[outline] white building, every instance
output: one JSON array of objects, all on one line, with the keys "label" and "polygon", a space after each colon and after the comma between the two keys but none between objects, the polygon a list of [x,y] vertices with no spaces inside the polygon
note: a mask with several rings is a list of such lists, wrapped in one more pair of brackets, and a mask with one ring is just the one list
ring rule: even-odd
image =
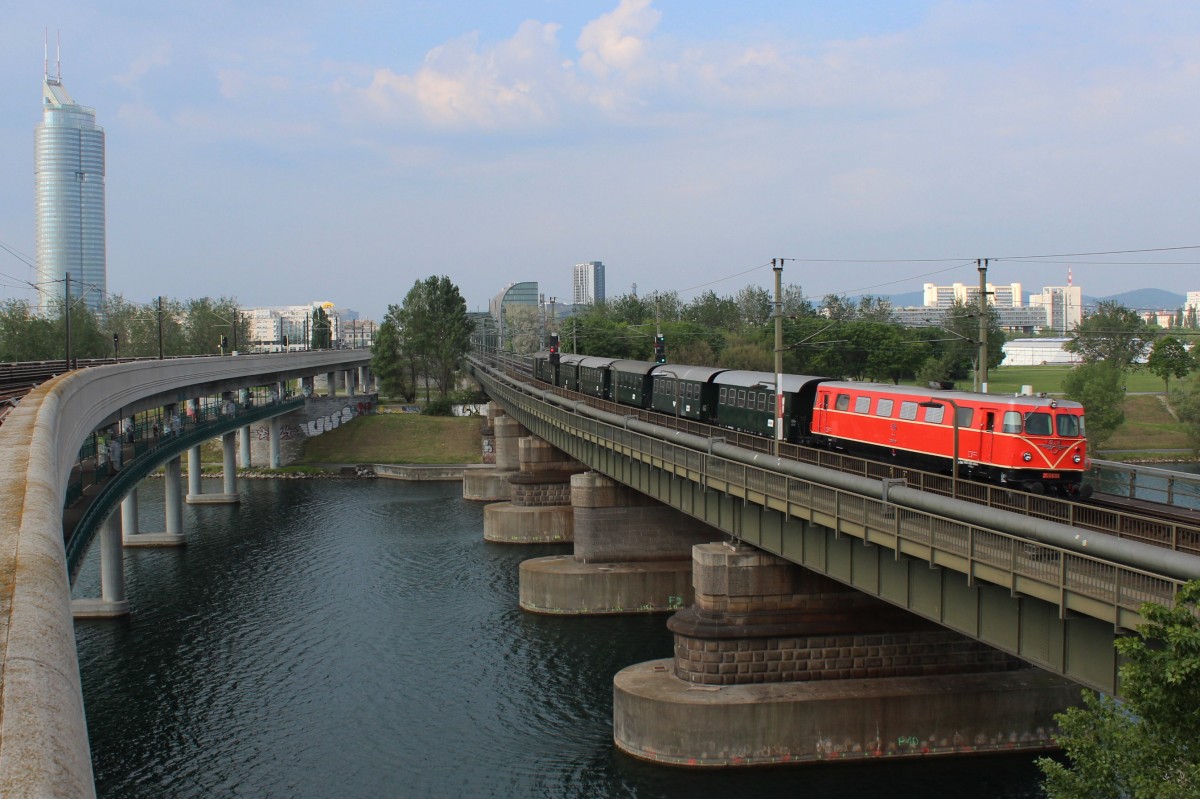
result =
[{"label": "white building", "polygon": [[1046,308],[1047,324],[1049,329],[1064,335],[1071,332],[1082,321],[1082,294],[1081,287],[1073,285],[1054,287],[1043,287],[1041,294],[1030,296],[1029,306]]},{"label": "white building", "polygon": [[578,305],[602,303],[605,299],[605,291],[604,264],[599,261],[575,264],[573,272],[573,304]]},{"label": "white building", "polygon": [[[959,282],[949,286],[939,286],[930,282],[923,285],[924,293],[924,307],[945,309],[951,307],[955,301],[969,305],[978,305],[979,285],[967,285]],[[985,289],[988,295],[988,303],[998,308],[1014,308],[1025,306],[1020,282],[1006,285],[987,283]]]},{"label": "white building", "polygon": [[325,310],[331,329],[331,341],[335,347],[371,346],[374,339],[375,326],[373,322],[360,320],[359,312],[348,309],[339,309],[330,301],[315,301],[306,305],[266,307],[246,309],[241,312],[249,321],[250,333],[249,349],[261,351],[274,351],[282,349],[286,339],[288,349],[305,349],[312,339],[312,317],[317,308]]},{"label": "white building", "polygon": [[1056,364],[1076,364],[1080,362],[1079,357],[1076,353],[1067,352],[1063,347],[1071,338],[1023,338],[1006,341],[1002,348],[1004,355],[1002,366],[1030,366]]}]

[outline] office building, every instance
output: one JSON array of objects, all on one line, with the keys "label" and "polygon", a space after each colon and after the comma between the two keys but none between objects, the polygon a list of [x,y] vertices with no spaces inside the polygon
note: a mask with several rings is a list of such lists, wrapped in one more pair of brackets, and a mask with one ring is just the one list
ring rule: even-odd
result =
[{"label": "office building", "polygon": [[1081,287],[1070,285],[1064,286],[1043,288],[1041,294],[1031,295],[1029,302],[1030,306],[1044,308],[1047,315],[1047,327],[1054,332],[1065,335],[1071,333],[1082,319],[1082,296]]},{"label": "office building", "polygon": [[573,304],[579,305],[604,303],[605,297],[604,263],[598,261],[575,264],[573,274]]},{"label": "office building", "polygon": [[64,303],[66,276],[70,276],[72,300],[82,298],[89,310],[99,311],[106,295],[105,170],[105,133],[95,122],[95,110],[75,104],[59,76],[51,76],[46,69],[43,87],[43,120],[35,131],[35,221],[37,278],[40,308],[44,314]]},{"label": "office building", "polygon": [[[945,309],[951,307],[955,301],[968,305],[978,305],[979,285],[968,285],[961,283],[955,283],[950,286],[940,286],[927,282],[923,287],[924,293],[924,307]],[[998,308],[1015,308],[1024,306],[1021,283],[1002,285],[987,283],[985,289],[988,295],[988,302]]]}]

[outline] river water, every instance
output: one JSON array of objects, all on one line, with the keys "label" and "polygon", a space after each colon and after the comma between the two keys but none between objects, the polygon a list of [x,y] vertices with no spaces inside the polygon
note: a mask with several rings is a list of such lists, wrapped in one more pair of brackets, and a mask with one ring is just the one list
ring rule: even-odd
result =
[{"label": "river water", "polygon": [[[483,505],[462,500],[459,483],[421,484],[376,480],[242,480],[242,505],[185,508],[186,548],[125,552],[131,616],[119,621],[77,621],[76,632],[96,780],[101,797],[580,797],[674,797],[802,795],[808,797],[1037,797],[1038,772],[1027,754],[913,762],[856,763],[697,773],[644,763],[615,752],[611,739],[612,676],[628,664],[671,656],[671,641],[663,616],[564,618],[530,615],[517,608],[518,564],[526,558],[566,552],[562,546],[518,547],[483,542]],[[162,529],[162,481],[150,480],[139,489],[142,530]],[[98,561],[93,550],[80,573],[75,596],[98,596]]]}]

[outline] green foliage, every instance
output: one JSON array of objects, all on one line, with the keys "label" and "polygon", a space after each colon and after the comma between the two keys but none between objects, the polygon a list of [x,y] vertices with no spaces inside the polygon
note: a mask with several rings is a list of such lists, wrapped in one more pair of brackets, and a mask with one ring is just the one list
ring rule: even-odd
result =
[{"label": "green foliage", "polygon": [[444,397],[454,389],[458,363],[469,348],[472,329],[464,300],[457,286],[444,276],[433,276],[415,282],[401,305],[390,305],[378,332],[376,342],[372,350],[372,365],[390,390],[410,401],[415,398],[417,388],[423,377],[428,401],[430,382],[437,386],[439,396]]},{"label": "green foliage", "polygon": [[1067,351],[1078,353],[1085,364],[1105,361],[1120,368],[1135,368],[1139,359],[1159,333],[1159,329],[1147,323],[1134,311],[1114,302],[1101,302],[1094,313],[1089,315],[1075,328],[1072,338],[1064,347]]},{"label": "green foliage", "polygon": [[447,417],[453,415],[453,403],[449,397],[441,397],[429,401],[424,404],[421,410],[422,415]]},{"label": "green foliage", "polygon": [[323,307],[317,307],[312,311],[309,329],[310,340],[309,345],[311,349],[317,350],[330,348],[332,341],[332,326],[327,313]]},{"label": "green foliage", "polygon": [[1172,377],[1183,378],[1187,376],[1195,364],[1192,356],[1179,338],[1171,335],[1166,335],[1155,340],[1147,362],[1147,369],[1164,381],[1164,390],[1169,390],[1169,382]]},{"label": "green foliage", "polygon": [[1170,404],[1180,422],[1185,425],[1192,448],[1200,452],[1200,375],[1186,382],[1177,385],[1170,393]]},{"label": "green foliage", "polygon": [[1149,603],[1140,610],[1147,622],[1139,629],[1139,635],[1117,640],[1116,647],[1124,661],[1120,669],[1120,681],[1124,702],[1085,692],[1083,707],[1072,708],[1057,717],[1062,730],[1059,739],[1070,763],[1043,758],[1037,762],[1045,777],[1044,787],[1050,799],[1188,799],[1200,795],[1200,685],[1200,624],[1195,607],[1200,600],[1200,581],[1193,581],[1179,590],[1173,609]]},{"label": "green foliage", "polygon": [[1076,366],[1063,380],[1063,388],[1067,397],[1084,405],[1088,443],[1093,452],[1098,450],[1124,421],[1123,401],[1125,394],[1124,370],[1105,361]]}]

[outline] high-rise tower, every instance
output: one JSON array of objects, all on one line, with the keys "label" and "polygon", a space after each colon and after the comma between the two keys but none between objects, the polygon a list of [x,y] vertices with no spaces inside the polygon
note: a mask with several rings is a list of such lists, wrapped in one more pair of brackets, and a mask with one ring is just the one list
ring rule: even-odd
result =
[{"label": "high-rise tower", "polygon": [[57,76],[50,76],[47,63],[43,88],[43,119],[35,133],[36,252],[40,308],[44,314],[63,302],[66,276],[70,275],[72,301],[81,298],[91,310],[98,311],[106,293],[105,175],[105,139],[103,129],[95,125],[95,110],[75,104],[62,82],[60,67]]},{"label": "high-rise tower", "polygon": [[578,305],[583,304],[596,304],[603,303],[605,299],[604,270],[604,264],[599,261],[575,264],[573,274],[573,303]]}]

